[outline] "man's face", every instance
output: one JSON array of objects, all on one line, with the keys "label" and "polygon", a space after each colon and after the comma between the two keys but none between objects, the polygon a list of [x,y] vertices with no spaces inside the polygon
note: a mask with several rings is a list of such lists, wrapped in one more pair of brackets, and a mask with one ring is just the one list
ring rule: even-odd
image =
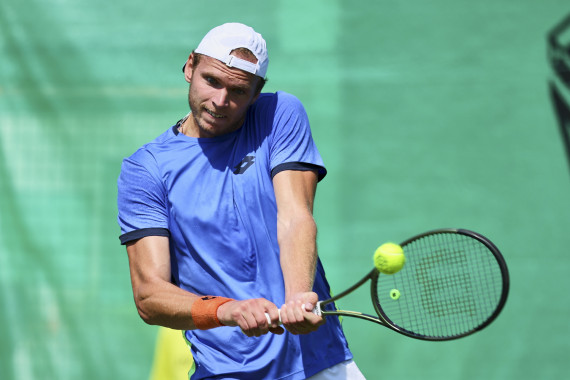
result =
[{"label": "man's face", "polygon": [[251,74],[236,68],[231,68],[216,59],[206,56],[201,56],[198,64],[193,68],[191,55],[185,69],[185,76],[187,81],[191,83],[188,98],[192,115],[187,121],[184,133],[193,137],[214,137],[232,132],[240,128],[243,124],[248,107],[256,100],[259,95],[256,90],[257,81],[261,79]]}]

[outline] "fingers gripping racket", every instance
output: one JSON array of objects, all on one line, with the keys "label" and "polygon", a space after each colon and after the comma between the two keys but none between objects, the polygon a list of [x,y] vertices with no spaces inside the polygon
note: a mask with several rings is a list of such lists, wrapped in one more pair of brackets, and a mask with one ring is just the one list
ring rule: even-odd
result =
[{"label": "fingers gripping racket", "polygon": [[[382,274],[375,268],[363,278],[351,287],[328,300],[319,301],[313,312],[320,315],[337,315],[360,318],[382,325],[404,335],[421,340],[438,341],[457,339],[481,330],[490,324],[499,314],[505,304],[509,289],[509,276],[505,261],[497,247],[488,239],[477,233],[462,229],[440,229],[418,235],[407,240],[401,244],[406,257],[404,268],[394,274]],[[356,311],[336,310],[328,305],[354,291],[370,279],[371,282],[371,298],[377,317]]]}]

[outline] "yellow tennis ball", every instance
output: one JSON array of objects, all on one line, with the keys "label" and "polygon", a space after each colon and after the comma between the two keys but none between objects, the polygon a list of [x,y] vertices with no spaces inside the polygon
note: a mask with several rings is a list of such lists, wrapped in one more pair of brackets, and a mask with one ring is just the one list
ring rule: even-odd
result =
[{"label": "yellow tennis ball", "polygon": [[405,263],[405,256],[402,248],[400,245],[392,243],[385,243],[376,249],[374,256],[374,264],[377,269],[382,273],[387,274],[393,274],[401,270]]}]

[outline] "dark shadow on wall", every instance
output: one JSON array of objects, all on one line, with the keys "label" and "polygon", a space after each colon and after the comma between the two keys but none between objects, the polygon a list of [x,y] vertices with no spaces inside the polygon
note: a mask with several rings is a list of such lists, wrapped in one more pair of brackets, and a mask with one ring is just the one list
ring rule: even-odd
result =
[{"label": "dark shadow on wall", "polygon": [[570,13],[547,34],[548,50],[548,59],[557,79],[550,80],[549,85],[551,100],[559,122],[560,132],[566,151],[568,163],[570,169],[570,107],[569,102],[565,99],[570,99]]}]

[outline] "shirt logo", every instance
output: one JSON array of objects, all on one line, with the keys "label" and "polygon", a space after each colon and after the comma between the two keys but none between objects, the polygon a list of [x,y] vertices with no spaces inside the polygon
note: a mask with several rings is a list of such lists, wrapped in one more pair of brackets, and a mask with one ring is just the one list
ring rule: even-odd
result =
[{"label": "shirt logo", "polygon": [[255,160],[255,156],[246,156],[239,164],[235,166],[233,173],[236,174],[242,174],[250,167],[254,164]]}]

